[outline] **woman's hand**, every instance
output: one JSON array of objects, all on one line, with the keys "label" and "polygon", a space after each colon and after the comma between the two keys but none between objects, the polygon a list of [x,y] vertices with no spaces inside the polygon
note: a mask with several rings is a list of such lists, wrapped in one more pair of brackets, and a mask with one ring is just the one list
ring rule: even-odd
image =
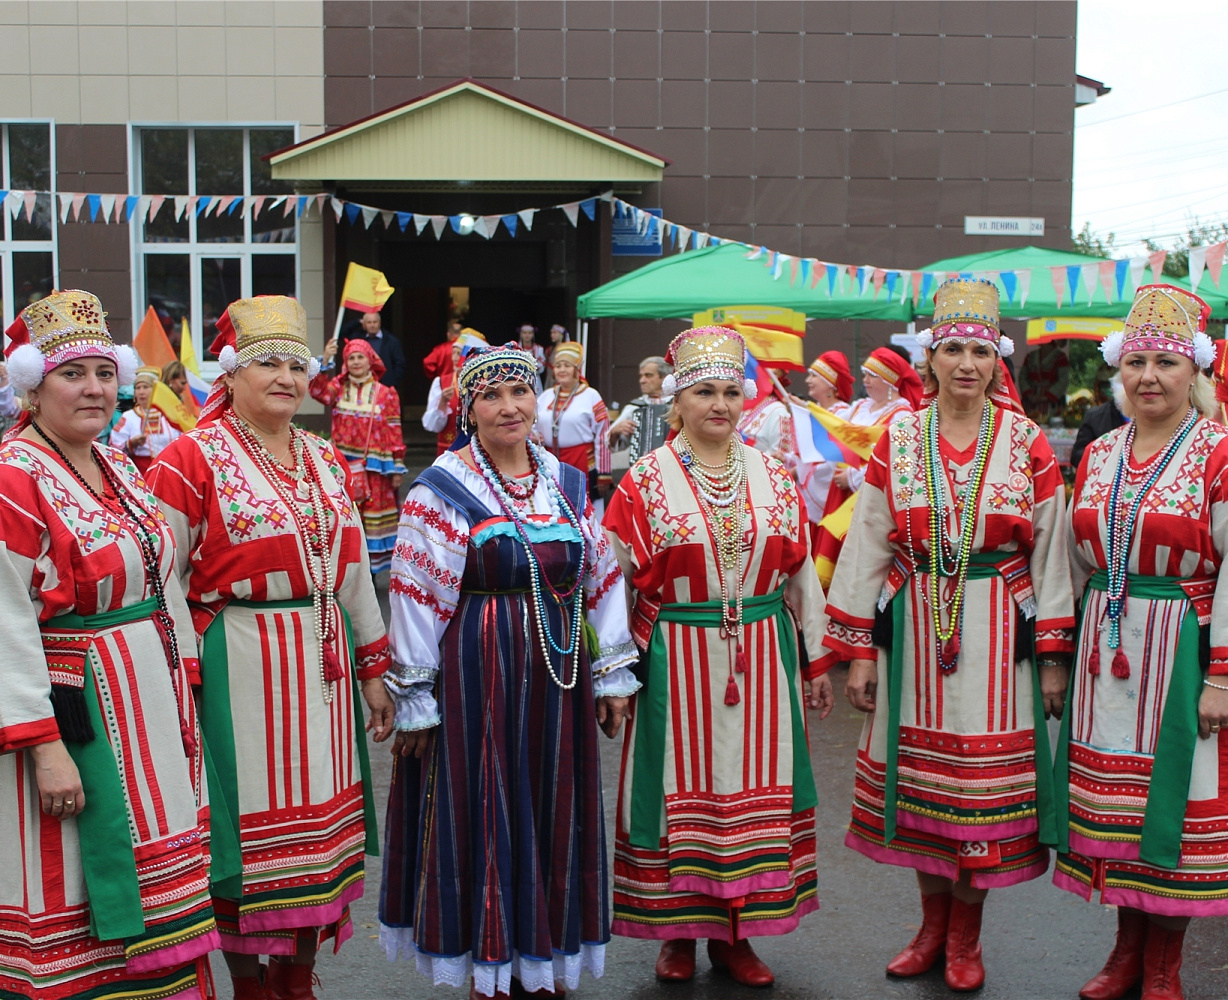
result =
[{"label": "woman's hand", "polygon": [[401,487],[403,479],[403,474],[395,473],[390,475],[391,482],[391,486],[394,493],[398,492]]},{"label": "woman's hand", "polygon": [[811,710],[819,710],[819,720],[825,719],[830,713],[834,706],[834,692],[830,677],[825,673],[812,681],[808,681],[805,685],[807,705]]},{"label": "woman's hand", "polygon": [[848,481],[848,473],[846,467],[839,467],[833,474],[833,483],[840,489],[845,490],[849,490]]},{"label": "woman's hand", "polygon": [[62,819],[81,814],[85,806],[85,798],[78,769],[68,752],[62,740],[40,744],[28,748],[28,753],[33,760],[43,813]]},{"label": "woman's hand", "polygon": [[330,365],[338,350],[338,342],[336,337],[332,337],[324,346],[322,360],[325,367]]},{"label": "woman's hand", "polygon": [[437,408],[440,410],[446,410],[452,397],[456,394],[456,390],[454,385],[450,385],[441,389],[441,394],[440,401]]},{"label": "woman's hand", "polygon": [[1069,666],[1064,663],[1044,662],[1039,666],[1039,680],[1045,717],[1061,719],[1064,711],[1069,677]]},{"label": "woman's hand", "polygon": [[428,746],[433,726],[431,728],[407,731],[398,729],[391,752],[393,756],[422,758]]},{"label": "woman's hand", "polygon": [[370,710],[369,720],[366,729],[373,733],[373,738],[376,743],[386,741],[392,733],[395,715],[395,707],[381,677],[375,677],[362,681],[362,694]]},{"label": "woman's hand", "polygon": [[596,714],[598,723],[608,738],[613,739],[617,736],[624,720],[632,717],[629,698],[620,696],[604,696],[597,699],[596,706]]},{"label": "woman's hand", "polygon": [[127,443],[127,450],[131,453],[136,449],[144,446],[147,440],[147,435],[142,434],[130,438]]},{"label": "woman's hand", "polygon": [[855,709],[867,713],[876,711],[876,692],[878,680],[877,661],[870,659],[853,659],[850,664],[849,674],[845,692],[847,699]]},{"label": "woman's hand", "polygon": [[[1228,728],[1228,692],[1205,684],[1199,703],[1199,721],[1198,726],[1200,738],[1206,739],[1214,735],[1218,737],[1221,728]],[[1214,684],[1228,682],[1228,678],[1215,677]]]}]

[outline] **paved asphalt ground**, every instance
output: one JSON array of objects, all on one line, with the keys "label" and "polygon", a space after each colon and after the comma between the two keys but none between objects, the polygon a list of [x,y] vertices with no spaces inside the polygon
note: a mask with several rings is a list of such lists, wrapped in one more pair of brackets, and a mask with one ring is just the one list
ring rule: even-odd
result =
[{"label": "paved asphalt ground", "polygon": [[[777,975],[775,987],[759,990],[741,987],[710,969],[701,944],[693,982],[663,986],[652,973],[659,944],[615,937],[607,948],[605,975],[599,981],[584,975],[576,1000],[820,1000],[824,998],[923,1000],[952,999],[938,970],[913,980],[887,980],[884,965],[916,932],[921,914],[912,870],[876,864],[842,846],[853,789],[853,764],[862,717],[841,698],[845,674],[834,675],[838,706],[823,724],[812,724],[811,749],[819,796],[818,822],[820,911],[805,918],[797,931],[785,937],[754,938],[755,948]],[[1020,886],[991,892],[985,910],[983,937],[987,981],[977,1000],[1074,1000],[1080,988],[1100,967],[1113,945],[1115,910],[1086,902],[1053,886],[1048,876]],[[378,944],[379,858],[369,859],[366,895],[353,907],[355,934],[338,955],[323,954],[317,965],[320,1000],[466,1000],[464,991],[435,986],[406,962],[389,963]],[[1187,1000],[1228,999],[1228,917],[1195,921],[1187,938],[1183,974]],[[611,843],[621,740],[602,739],[605,800]],[[382,829],[392,762],[386,750],[370,745],[378,813]],[[229,984],[220,955],[213,958],[222,998],[229,998]],[[380,598],[387,615],[386,576],[381,580]]]}]

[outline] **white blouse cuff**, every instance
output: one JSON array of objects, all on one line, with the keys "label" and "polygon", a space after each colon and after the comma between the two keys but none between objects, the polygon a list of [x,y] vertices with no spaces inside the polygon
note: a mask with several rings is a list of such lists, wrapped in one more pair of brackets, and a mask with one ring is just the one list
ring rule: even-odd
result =
[{"label": "white blouse cuff", "polygon": [[594,694],[595,698],[608,697],[628,697],[638,691],[642,685],[627,666],[618,666],[603,674],[594,678]]},{"label": "white blouse cuff", "polygon": [[416,684],[409,687],[407,691],[395,699],[395,721],[394,728],[399,731],[410,731],[426,729],[438,725],[441,721],[436,700],[433,693],[433,684]]},{"label": "white blouse cuff", "polygon": [[597,657],[589,666],[593,677],[597,679],[619,667],[638,662],[639,656],[638,648],[632,640],[618,645],[600,648]]}]

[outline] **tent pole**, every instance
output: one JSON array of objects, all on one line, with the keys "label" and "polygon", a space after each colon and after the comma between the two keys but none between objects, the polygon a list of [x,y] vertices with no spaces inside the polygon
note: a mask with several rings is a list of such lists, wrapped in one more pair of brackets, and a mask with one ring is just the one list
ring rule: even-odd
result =
[{"label": "tent pole", "polygon": [[580,342],[582,350],[581,357],[581,375],[587,378],[587,371],[589,335],[589,328],[588,319],[581,320],[580,327]]}]

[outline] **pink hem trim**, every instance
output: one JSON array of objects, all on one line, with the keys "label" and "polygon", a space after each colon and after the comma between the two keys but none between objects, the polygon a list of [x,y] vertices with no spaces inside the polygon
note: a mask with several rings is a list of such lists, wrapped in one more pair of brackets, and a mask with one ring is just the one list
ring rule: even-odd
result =
[{"label": "pink hem trim", "polygon": [[135,974],[175,968],[181,965],[189,963],[221,947],[221,939],[218,931],[214,929],[206,934],[177,945],[142,954],[127,961],[125,967],[127,972]]},{"label": "pink hem trim", "polygon": [[[908,868],[954,881],[958,879],[960,871],[957,865],[929,856],[912,853],[871,843],[849,831],[845,838],[845,846],[877,862]],[[972,888],[1004,888],[1041,877],[1048,869],[1048,852],[1043,864],[1039,863],[1027,867],[999,873],[987,874],[982,870],[970,869]]]},{"label": "pink hem trim", "polygon": [[1139,858],[1139,841],[1106,841],[1086,837],[1071,830],[1070,835],[1070,846],[1072,853],[1077,853],[1089,858],[1096,858],[1137,862]]},{"label": "pink hem trim", "polygon": [[[719,921],[646,926],[635,922],[615,919],[610,930],[615,935],[649,940],[690,939],[710,939],[727,940],[728,924]],[[820,909],[819,899],[813,898],[800,904],[795,916],[769,921],[738,921],[739,930],[745,931],[740,938],[767,936],[780,936],[794,931],[803,917]]]},{"label": "pink hem trim", "polygon": [[[1228,898],[1199,903],[1187,900],[1174,900],[1135,890],[1107,887],[1099,893],[1102,904],[1133,908],[1150,914],[1178,917],[1211,917],[1228,915]],[[1054,884],[1081,897],[1089,903],[1093,897],[1091,886],[1059,871],[1054,871]]]},{"label": "pink hem trim", "polygon": [[198,974],[198,980],[196,985],[185,990],[176,993],[169,996],[166,1000],[179,1000],[179,998],[195,998],[195,1000],[200,1000],[206,996],[206,990],[205,985],[200,979]]},{"label": "pink hem trim", "polygon": [[1093,894],[1090,885],[1072,877],[1064,872],[1059,868],[1055,868],[1052,881],[1055,886],[1078,896],[1087,902],[1091,902]]},{"label": "pink hem trim", "polygon": [[337,899],[329,903],[308,907],[279,909],[263,913],[240,915],[239,920],[241,935],[258,934],[263,931],[278,931],[327,926],[338,922],[344,914],[345,907],[362,896],[364,888],[364,879],[358,879],[340,894]]},{"label": "pink hem trim", "polygon": [[223,951],[238,954],[271,955],[293,955],[296,950],[296,941],[293,936],[286,939],[256,936],[243,934],[244,935],[223,935],[220,947]]},{"label": "pink hem trim", "polygon": [[691,892],[705,895],[718,899],[733,899],[762,891],[770,891],[789,887],[790,873],[785,867],[780,870],[734,880],[730,882],[719,882],[697,875],[672,876],[669,881],[669,892]]},{"label": "pink hem trim", "polygon": [[915,815],[901,809],[897,811],[897,827],[910,829],[944,837],[959,842],[973,840],[1003,840],[1012,839],[1037,832],[1038,827],[1036,818],[1006,822],[972,825],[952,824],[945,821]]}]

